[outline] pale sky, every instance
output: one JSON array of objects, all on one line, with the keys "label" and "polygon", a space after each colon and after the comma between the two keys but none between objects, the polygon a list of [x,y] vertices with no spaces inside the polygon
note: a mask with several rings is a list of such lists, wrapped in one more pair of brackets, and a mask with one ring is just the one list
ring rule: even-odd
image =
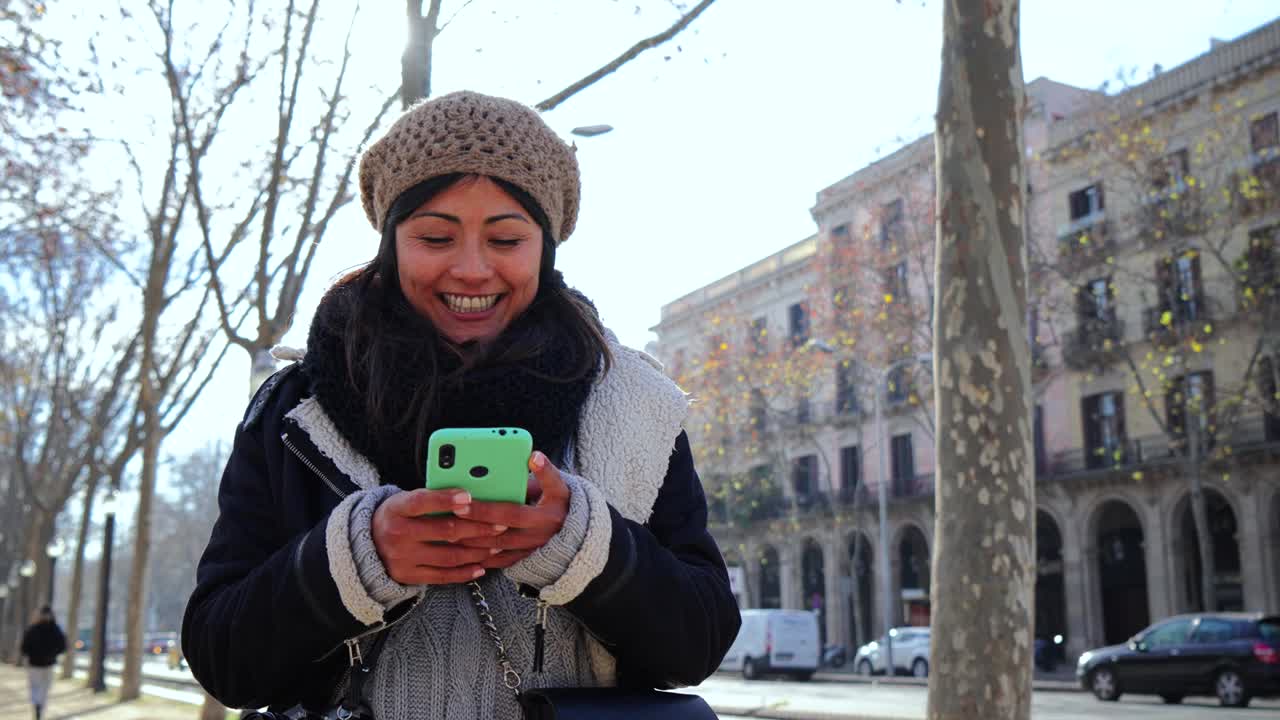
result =
[{"label": "pale sky", "polygon": [[[684,34],[663,49],[655,50],[545,116],[565,137],[577,125],[608,123],[617,129],[606,135],[577,141],[583,177],[582,210],[577,230],[559,252],[558,263],[569,283],[586,293],[624,343],[641,348],[650,340],[662,305],[814,233],[809,210],[818,191],[932,129],[941,44],[941,4],[936,0],[795,0],[719,0]],[[633,3],[578,0],[552,3],[475,0],[436,44],[435,94],[466,88],[535,103],[675,19],[675,10],[657,2],[635,17]],[[1277,17],[1275,0],[1164,1],[1146,0],[1023,0],[1022,45],[1025,81],[1041,77],[1093,89],[1123,69],[1137,68],[1137,79],[1145,79],[1156,62],[1168,69],[1208,50],[1211,37],[1234,38]],[[348,206],[327,234],[286,344],[302,346],[317,298],[337,273],[370,259],[378,242],[356,202]],[[230,438],[247,402],[247,358],[234,349],[217,380],[164,449],[177,454],[220,437]],[[367,67],[384,67],[385,78],[362,78],[390,90],[398,81],[402,2],[381,3],[385,17],[366,16],[360,23],[360,55]]]}]

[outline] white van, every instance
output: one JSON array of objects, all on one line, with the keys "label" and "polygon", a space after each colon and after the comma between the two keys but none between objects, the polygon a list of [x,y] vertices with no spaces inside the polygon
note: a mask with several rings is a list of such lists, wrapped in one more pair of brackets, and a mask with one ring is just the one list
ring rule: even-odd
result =
[{"label": "white van", "polygon": [[755,679],[765,674],[787,674],[802,680],[808,680],[819,667],[820,649],[820,637],[816,613],[800,610],[748,609],[741,611],[742,624],[739,633],[720,666],[721,670],[742,672],[745,679]]}]

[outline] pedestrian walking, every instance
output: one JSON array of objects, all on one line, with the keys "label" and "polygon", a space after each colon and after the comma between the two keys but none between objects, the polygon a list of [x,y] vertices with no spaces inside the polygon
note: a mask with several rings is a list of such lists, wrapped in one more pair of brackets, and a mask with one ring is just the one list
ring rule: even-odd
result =
[{"label": "pedestrian walking", "polygon": [[21,645],[21,655],[26,659],[30,699],[34,709],[35,720],[41,720],[46,706],[49,692],[53,680],[54,666],[58,656],[66,650],[66,639],[64,633],[55,621],[51,607],[43,606],[36,615],[33,622],[25,631]]},{"label": "pedestrian walking", "polygon": [[[553,705],[575,699],[624,710],[701,703],[694,695],[653,693],[652,689],[697,684],[714,672],[737,634],[741,620],[721,554],[707,527],[707,506],[684,427],[690,401],[652,358],[617,342],[586,297],[567,286],[554,261],[578,219],[580,177],[574,153],[533,110],[511,100],[459,91],[413,107],[365,152],[360,164],[362,206],[382,242],[370,263],[339,280],[319,302],[304,353],[262,385],[241,422],[219,492],[219,513],[183,623],[183,648],[192,672],[209,692],[229,706],[287,710],[297,704],[320,711],[343,696],[352,704],[342,712],[388,720],[516,720],[533,707],[532,691]],[[424,489],[428,435],[440,428],[520,428],[533,437],[526,502],[482,502],[461,491]],[[705,703],[699,716],[656,710],[642,717],[707,717]]]}]

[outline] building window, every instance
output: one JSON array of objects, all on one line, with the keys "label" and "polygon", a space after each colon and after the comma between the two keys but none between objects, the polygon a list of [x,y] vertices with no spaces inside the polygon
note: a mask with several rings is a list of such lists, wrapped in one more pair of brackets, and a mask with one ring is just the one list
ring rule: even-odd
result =
[{"label": "building window", "polygon": [[789,337],[793,347],[798,347],[809,340],[809,318],[806,303],[794,303],[788,308],[789,328]]},{"label": "building window", "polygon": [[905,224],[905,208],[903,199],[899,198],[882,206],[880,232],[882,249],[888,249],[900,243],[904,234]]},{"label": "building window", "polygon": [[1250,133],[1251,149],[1254,154],[1260,154],[1266,151],[1273,151],[1280,148],[1280,118],[1275,111],[1251,121],[1250,126]]},{"label": "building window", "polygon": [[759,435],[763,435],[767,428],[767,407],[763,393],[760,389],[752,389],[750,397],[750,415],[749,422],[751,431]]},{"label": "building window", "polygon": [[1268,442],[1275,442],[1280,441],[1280,355],[1261,358],[1257,372],[1257,383],[1259,395],[1263,409],[1263,425],[1264,439]]},{"label": "building window", "polygon": [[1160,295],[1159,312],[1172,312],[1172,320],[1179,323],[1196,321],[1205,318],[1207,314],[1200,269],[1199,253],[1193,250],[1188,250],[1170,258],[1165,258],[1157,262],[1157,283]]},{"label": "building window", "polygon": [[852,238],[849,223],[843,223],[833,227],[831,231],[831,237],[834,245],[838,248],[847,247],[850,243]]},{"label": "building window", "polygon": [[1083,327],[1093,322],[1107,322],[1114,318],[1115,311],[1113,287],[1109,276],[1092,280],[1080,288],[1077,297],[1077,316],[1078,324]]},{"label": "building window", "polygon": [[850,414],[858,412],[858,400],[856,392],[856,386],[853,376],[853,367],[847,360],[836,365],[836,411],[840,414]]},{"label": "building window", "polygon": [[767,326],[765,317],[758,317],[751,322],[750,329],[750,345],[755,355],[762,355],[768,352],[768,347]]},{"label": "building window", "polygon": [[1213,422],[1214,386],[1212,373],[1206,370],[1175,379],[1165,397],[1167,427],[1175,448],[1184,453],[1190,452],[1190,433],[1194,433],[1198,440],[1200,453],[1213,446],[1212,430]]},{"label": "building window", "polygon": [[1189,172],[1188,150],[1181,149],[1154,161],[1151,167],[1152,186],[1157,191],[1164,191],[1176,188],[1182,184],[1184,178]]},{"label": "building window", "polygon": [[904,497],[914,494],[915,483],[914,457],[911,434],[895,435],[891,441],[891,470],[893,495],[897,497]]},{"label": "building window", "polygon": [[809,498],[817,493],[817,455],[806,455],[793,460],[792,471],[792,476],[794,495],[798,498]]},{"label": "building window", "polygon": [[888,404],[893,407],[907,402],[911,391],[909,374],[907,366],[903,364],[899,364],[890,369],[886,376],[886,386],[885,390]]},{"label": "building window", "polygon": [[1069,195],[1069,207],[1071,220],[1076,221],[1087,218],[1104,210],[1104,202],[1102,184],[1098,183],[1074,192]]},{"label": "building window", "polygon": [[909,287],[908,282],[908,268],[906,260],[887,268],[883,272],[883,284],[884,292],[889,301],[903,302],[907,299]]},{"label": "building window", "polygon": [[1277,249],[1280,245],[1280,225],[1271,225],[1250,232],[1249,246],[1244,259],[1245,266],[1241,274],[1244,286],[1249,289],[1256,302],[1280,301],[1280,262],[1277,262]]},{"label": "building window", "polygon": [[671,378],[678,379],[682,377],[684,373],[686,365],[686,350],[682,348],[675,351],[671,368]]},{"label": "building window", "polygon": [[809,424],[812,420],[811,404],[809,396],[800,396],[797,401],[796,412],[797,423],[802,424]]},{"label": "building window", "polygon": [[1034,407],[1033,420],[1033,444],[1036,476],[1046,475],[1048,465],[1045,440],[1045,433],[1043,419],[1043,406],[1038,404]]},{"label": "building window", "polygon": [[861,455],[859,446],[855,445],[841,448],[840,455],[840,492],[846,498],[852,498],[855,490],[859,487],[861,480]]},{"label": "building window", "polygon": [[1094,469],[1120,464],[1124,458],[1125,433],[1123,395],[1117,392],[1109,392],[1086,397],[1083,401],[1083,417],[1085,445],[1085,463],[1087,468]]}]

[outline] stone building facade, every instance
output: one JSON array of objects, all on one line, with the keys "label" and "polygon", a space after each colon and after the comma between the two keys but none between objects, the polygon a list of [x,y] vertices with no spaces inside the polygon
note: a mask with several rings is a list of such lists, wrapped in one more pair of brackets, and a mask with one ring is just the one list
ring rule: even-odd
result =
[{"label": "stone building facade", "polygon": [[[1213,600],[1217,607],[1280,611],[1280,425],[1275,380],[1280,374],[1280,74],[1280,20],[1113,96],[1041,79],[1028,83],[1026,116],[1029,249],[1035,283],[1029,339],[1035,361],[1038,571],[1035,634],[1063,640],[1067,655],[1126,638],[1155,619],[1205,606],[1190,502],[1193,474],[1200,479],[1214,548]],[[690,428],[711,502],[713,529],[732,564],[742,569],[747,605],[818,610],[827,640],[856,646],[882,633],[885,597],[893,624],[928,624],[934,540],[932,390],[928,385],[933,266],[933,139],[928,136],[820,191],[813,209],[816,234],[663,307],[655,352],[698,401]],[[887,547],[880,548],[879,496],[884,483]],[[756,364],[732,362],[734,353],[758,356]],[[887,553],[889,588],[885,593],[880,566]],[[840,320],[852,313],[862,318],[841,332]],[[832,269],[841,263],[858,268],[852,276]]]}]

